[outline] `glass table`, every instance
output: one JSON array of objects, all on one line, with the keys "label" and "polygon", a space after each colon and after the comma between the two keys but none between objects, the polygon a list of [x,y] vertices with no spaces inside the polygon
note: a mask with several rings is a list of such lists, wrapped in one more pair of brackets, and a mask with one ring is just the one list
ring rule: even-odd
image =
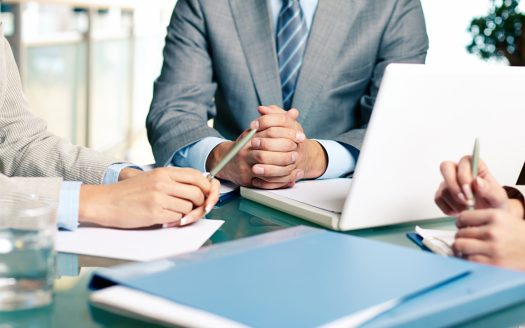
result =
[{"label": "glass table", "polygon": [[[126,261],[69,254],[57,254],[57,277],[54,287],[55,293],[53,303],[46,307],[38,309],[8,313],[0,313],[0,328],[45,327],[143,327],[147,326],[156,327],[153,324],[114,314],[91,306],[88,300],[89,293],[87,285],[93,271],[101,267],[109,267],[127,262]],[[215,244],[299,225],[315,226],[315,225],[294,217],[248,200],[237,197],[216,208],[207,216],[211,219],[220,219],[225,221],[224,225],[209,239],[205,245]],[[405,237],[406,232],[413,231],[415,223],[361,230],[345,233],[352,235],[412,248],[418,247]],[[525,302],[479,318],[464,324],[465,327],[497,327],[517,325],[525,321]],[[451,229],[454,223],[452,218],[444,218],[436,221],[416,223],[426,228],[445,229]]]}]

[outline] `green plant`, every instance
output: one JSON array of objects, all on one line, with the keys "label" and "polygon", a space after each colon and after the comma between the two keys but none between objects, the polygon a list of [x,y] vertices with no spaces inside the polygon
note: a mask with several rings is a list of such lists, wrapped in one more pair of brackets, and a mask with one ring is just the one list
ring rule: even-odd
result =
[{"label": "green plant", "polygon": [[525,22],[525,14],[519,11],[518,7],[520,0],[491,0],[491,6],[487,16],[474,18],[471,23],[468,29],[472,36],[472,41],[467,47],[468,52],[476,55],[485,60],[492,58],[506,58],[512,66],[525,66],[525,33],[523,33]]}]

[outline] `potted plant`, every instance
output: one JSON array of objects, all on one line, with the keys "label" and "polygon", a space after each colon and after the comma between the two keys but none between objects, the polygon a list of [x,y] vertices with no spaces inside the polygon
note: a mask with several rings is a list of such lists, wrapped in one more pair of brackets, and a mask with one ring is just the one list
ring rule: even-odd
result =
[{"label": "potted plant", "polygon": [[524,31],[525,21],[525,14],[521,12],[518,7],[520,0],[491,0],[491,7],[487,15],[483,17],[477,17],[472,20],[468,30],[472,36],[472,41],[467,47],[468,52],[476,55],[485,60],[492,58],[506,58],[511,66],[525,66],[525,35]]}]

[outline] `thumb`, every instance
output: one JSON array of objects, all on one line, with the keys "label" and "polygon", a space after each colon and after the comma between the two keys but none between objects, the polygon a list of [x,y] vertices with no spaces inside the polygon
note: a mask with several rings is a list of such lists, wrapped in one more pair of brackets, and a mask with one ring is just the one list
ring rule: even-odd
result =
[{"label": "thumb", "polygon": [[474,186],[476,197],[479,199],[490,208],[499,208],[503,209],[505,206],[508,198],[506,193],[504,189],[492,178],[488,176],[485,180],[479,176],[474,180]]}]

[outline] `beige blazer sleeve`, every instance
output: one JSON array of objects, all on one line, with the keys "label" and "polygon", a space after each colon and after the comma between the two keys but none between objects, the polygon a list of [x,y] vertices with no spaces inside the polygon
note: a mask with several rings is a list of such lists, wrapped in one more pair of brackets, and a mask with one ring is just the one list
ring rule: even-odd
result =
[{"label": "beige blazer sleeve", "polygon": [[58,205],[60,189],[62,182],[62,178],[9,178],[4,175],[0,174],[0,192],[14,191],[17,192],[35,194],[47,200],[56,205]]},{"label": "beige blazer sleeve", "polygon": [[91,184],[98,184],[102,182],[107,167],[116,161],[92,150],[73,145],[69,142],[48,132],[45,122],[31,113],[29,105],[22,91],[18,70],[10,47],[7,41],[3,36],[2,28],[0,22],[0,173],[9,176],[34,177],[61,177],[69,181],[79,181]]}]

